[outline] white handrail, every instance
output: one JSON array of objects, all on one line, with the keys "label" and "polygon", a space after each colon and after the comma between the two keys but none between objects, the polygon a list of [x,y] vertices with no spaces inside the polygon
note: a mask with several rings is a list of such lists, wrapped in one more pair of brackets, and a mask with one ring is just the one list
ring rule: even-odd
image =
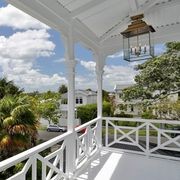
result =
[{"label": "white handrail", "polygon": [[75,128],[76,133],[77,132],[80,131],[85,128],[93,124],[102,118],[97,117],[99,118],[96,118],[80,126]]},{"label": "white handrail", "polygon": [[170,124],[177,124],[175,125],[179,124],[180,126],[180,121],[176,120],[164,120],[150,119],[133,118],[126,118],[112,117],[102,117],[103,121],[104,120],[122,121],[137,122],[141,122],[146,123],[144,122],[155,123]]},{"label": "white handrail", "polygon": [[[65,133],[45,142],[30,149],[16,155],[5,160],[0,162],[0,172],[1,172],[17,164],[18,163],[23,161],[40,152],[41,152],[46,149],[50,147],[51,147],[59,142],[63,141],[64,140],[68,137],[74,133],[74,132],[67,132]],[[80,131],[85,128],[98,121],[101,118],[96,118],[92,120],[76,128],[75,127],[75,132],[76,132]]]},{"label": "white handrail", "polygon": [[44,150],[62,141],[70,135],[73,133],[71,132],[67,132],[54,138],[48,141],[34,147],[30,149],[16,155],[5,160],[1,162],[0,163],[0,172],[1,172],[17,164],[18,163],[23,161],[27,159],[35,154],[36,154],[43,151]]}]

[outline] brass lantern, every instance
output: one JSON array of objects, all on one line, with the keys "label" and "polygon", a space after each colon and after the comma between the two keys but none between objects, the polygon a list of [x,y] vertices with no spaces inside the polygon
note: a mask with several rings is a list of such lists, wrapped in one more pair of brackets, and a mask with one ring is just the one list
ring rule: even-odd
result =
[{"label": "brass lantern", "polygon": [[126,60],[130,62],[135,61],[148,59],[153,57],[154,55],[154,47],[151,42],[151,33],[155,32],[155,30],[152,26],[147,24],[146,22],[142,20],[144,17],[143,13],[139,15],[133,16],[131,18],[132,22],[125,31],[121,32],[121,33],[123,36],[123,48],[124,60]]}]

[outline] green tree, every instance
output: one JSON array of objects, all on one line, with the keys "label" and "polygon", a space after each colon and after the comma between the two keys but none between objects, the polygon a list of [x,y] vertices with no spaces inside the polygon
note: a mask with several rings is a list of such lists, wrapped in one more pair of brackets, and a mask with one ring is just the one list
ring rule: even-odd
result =
[{"label": "green tree", "polygon": [[165,99],[161,100],[161,101],[157,103],[152,105],[151,107],[154,111],[156,115],[157,118],[159,119],[163,119],[180,120],[180,102],[179,100],[175,102],[170,102],[169,100]]},{"label": "green tree", "polygon": [[109,92],[108,92],[104,90],[102,90],[102,93],[103,101],[109,102],[110,100],[109,96]]},{"label": "green tree", "polygon": [[58,92],[61,94],[63,94],[67,92],[68,90],[67,86],[64,84],[63,84],[59,87]]},{"label": "green tree", "polygon": [[60,101],[60,94],[56,92],[48,91],[44,93],[39,94],[41,95],[36,96],[36,99],[38,99],[38,104],[37,109],[39,116],[47,120],[48,120],[49,124],[52,122],[54,123],[58,123],[61,115],[59,108],[60,109],[59,99]]},{"label": "green tree", "polygon": [[15,85],[13,81],[9,81],[5,78],[1,78],[0,81],[0,98],[1,100],[4,96],[9,95],[18,95],[23,92],[23,89],[21,89]]},{"label": "green tree", "polygon": [[36,117],[35,114],[31,108],[31,106],[28,102],[28,97],[14,96],[7,96],[0,100],[0,151],[2,155],[1,158],[3,159],[11,156],[19,152],[35,145],[35,141],[36,139],[38,122]]},{"label": "green tree", "polygon": [[55,123],[56,125],[59,121],[60,116],[61,118],[61,114],[59,110],[59,104],[58,102],[51,99],[52,100],[47,100],[40,102],[39,106],[38,110],[39,108],[39,112],[41,116],[41,117],[47,120],[48,120],[49,124],[51,124],[51,122]]},{"label": "green tree", "polygon": [[180,42],[172,42],[166,44],[167,49],[166,52],[161,55],[149,60],[142,64],[138,65],[136,69],[139,71],[139,74],[135,76],[135,80],[136,84],[133,86],[128,88],[123,91],[123,96],[124,100],[138,99],[142,99],[153,100],[162,99],[166,97],[170,94],[179,92],[180,90]]},{"label": "green tree", "polygon": [[176,119],[180,120],[180,100],[176,101],[178,102],[173,103],[172,107],[172,111],[174,115],[173,119]]}]

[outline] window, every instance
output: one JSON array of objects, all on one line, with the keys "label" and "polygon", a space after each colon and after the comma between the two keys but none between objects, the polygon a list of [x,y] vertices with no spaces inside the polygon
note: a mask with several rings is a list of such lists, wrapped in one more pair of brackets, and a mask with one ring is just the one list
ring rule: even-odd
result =
[{"label": "window", "polygon": [[83,101],[82,96],[79,100],[81,101],[79,101],[81,105],[82,103],[83,105]]},{"label": "window", "polygon": [[80,99],[76,98],[76,104],[79,104],[79,100]]},{"label": "window", "polygon": [[62,99],[61,104],[67,104],[67,99]]},{"label": "window", "polygon": [[135,111],[134,110],[134,106],[132,104],[131,106],[131,112]]},{"label": "window", "polygon": [[76,97],[76,104],[83,104],[83,98],[81,97]]}]

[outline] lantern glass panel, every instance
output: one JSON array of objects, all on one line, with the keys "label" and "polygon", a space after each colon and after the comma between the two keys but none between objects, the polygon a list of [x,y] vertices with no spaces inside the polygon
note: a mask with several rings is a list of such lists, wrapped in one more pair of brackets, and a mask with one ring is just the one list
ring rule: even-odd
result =
[{"label": "lantern glass panel", "polygon": [[129,46],[130,48],[129,43],[129,38],[123,37],[123,50],[124,58],[125,60],[129,60],[130,59]]},{"label": "lantern glass panel", "polygon": [[153,57],[154,55],[154,48],[151,44],[151,36],[150,32],[145,34],[144,34],[127,38],[125,37],[123,38],[124,42],[124,59],[128,61],[135,61],[148,59]]}]

